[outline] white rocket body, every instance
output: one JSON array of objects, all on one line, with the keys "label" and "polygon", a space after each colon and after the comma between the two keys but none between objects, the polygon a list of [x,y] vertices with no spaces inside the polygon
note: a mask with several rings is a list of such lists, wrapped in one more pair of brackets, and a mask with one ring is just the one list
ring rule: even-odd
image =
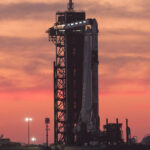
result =
[{"label": "white rocket body", "polygon": [[95,131],[99,130],[99,123],[98,104],[98,28],[97,23],[95,19],[93,19],[92,24],[90,30],[89,28],[85,31],[84,38],[84,51],[83,70],[83,84],[82,99],[81,118],[81,123],[82,123],[86,124],[87,130],[88,131]]}]

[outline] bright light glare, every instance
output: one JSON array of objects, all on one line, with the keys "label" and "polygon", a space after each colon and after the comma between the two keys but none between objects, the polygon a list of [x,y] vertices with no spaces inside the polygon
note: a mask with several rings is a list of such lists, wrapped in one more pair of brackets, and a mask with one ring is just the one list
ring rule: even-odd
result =
[{"label": "bright light glare", "polygon": [[59,26],[64,27],[66,25],[61,25]]},{"label": "bright light glare", "polygon": [[32,118],[26,117],[25,120],[27,122],[32,121]]},{"label": "bright light glare", "polygon": [[33,136],[31,139],[32,142],[35,142],[36,140],[35,136],[34,138]]}]

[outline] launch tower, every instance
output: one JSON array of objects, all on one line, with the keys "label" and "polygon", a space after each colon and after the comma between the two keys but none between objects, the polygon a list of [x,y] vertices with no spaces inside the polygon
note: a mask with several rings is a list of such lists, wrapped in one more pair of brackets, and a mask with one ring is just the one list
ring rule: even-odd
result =
[{"label": "launch tower", "polygon": [[72,1],[73,0],[69,0],[68,6],[68,10],[63,12],[56,12],[56,21],[53,27],[49,28],[47,32],[49,35],[49,40],[55,44],[56,48],[56,59],[54,62],[54,137],[55,143],[58,144],[72,145],[81,144],[94,140],[93,137],[95,137],[99,134],[98,95],[98,27],[97,23],[95,19],[86,19],[86,15],[85,12],[80,12],[74,11],[74,5]]}]

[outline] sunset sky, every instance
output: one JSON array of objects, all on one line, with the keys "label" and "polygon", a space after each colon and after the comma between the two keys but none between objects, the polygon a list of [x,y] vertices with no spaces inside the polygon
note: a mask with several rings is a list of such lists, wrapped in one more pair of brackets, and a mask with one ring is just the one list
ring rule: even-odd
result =
[{"label": "sunset sky", "polygon": [[[55,14],[57,10],[66,10],[67,0],[0,0],[0,134],[4,134],[5,138],[11,138],[12,141],[27,142],[27,124],[23,119],[27,116],[34,118],[31,124],[31,136],[37,137],[37,143],[43,143],[45,140],[45,132],[44,117],[51,117],[50,142],[53,142],[53,62],[55,59],[55,48],[52,43],[48,43],[48,36],[45,32],[48,28],[52,26],[55,21]],[[132,132],[132,136],[137,136],[139,142],[146,134],[150,133],[150,10],[150,0],[74,0],[76,10],[83,10],[87,12],[87,18],[97,18],[99,25],[99,100],[101,123],[101,130],[106,118],[113,122],[118,117],[120,121],[124,123],[123,129],[125,129],[125,119],[128,118]]]}]

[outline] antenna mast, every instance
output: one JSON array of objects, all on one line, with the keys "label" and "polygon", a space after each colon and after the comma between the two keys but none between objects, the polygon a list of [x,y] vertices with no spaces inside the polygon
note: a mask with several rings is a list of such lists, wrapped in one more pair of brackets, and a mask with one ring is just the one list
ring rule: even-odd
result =
[{"label": "antenna mast", "polygon": [[74,7],[74,2],[73,4],[72,0],[69,0],[68,6],[68,10],[71,11],[72,11]]}]

